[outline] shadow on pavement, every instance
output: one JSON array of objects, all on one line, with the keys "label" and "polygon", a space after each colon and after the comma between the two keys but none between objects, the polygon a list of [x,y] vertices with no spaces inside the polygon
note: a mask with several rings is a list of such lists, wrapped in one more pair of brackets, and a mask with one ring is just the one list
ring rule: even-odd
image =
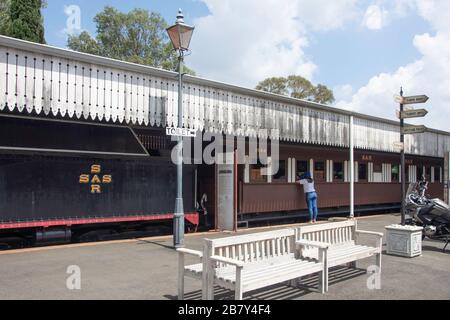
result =
[{"label": "shadow on pavement", "polygon": [[[291,282],[275,285],[268,287],[253,291],[244,296],[244,300],[294,300],[310,293],[317,292],[318,278],[317,274],[300,279],[302,280],[294,286]],[[344,281],[366,274],[366,270],[362,269],[355,269],[347,267],[337,267],[329,270],[329,287],[338,283]],[[234,300],[234,292],[217,286],[214,287],[215,296],[215,300]],[[196,291],[185,293],[184,300],[201,300],[202,296],[201,290],[196,290]],[[172,300],[176,300],[178,296],[168,295],[164,295],[165,298]]]},{"label": "shadow on pavement", "polygon": [[169,245],[163,243],[163,241],[159,242],[157,241],[153,241],[141,239],[136,239],[137,241],[137,245],[148,244],[152,244],[157,245],[164,248],[174,250],[173,246]]}]

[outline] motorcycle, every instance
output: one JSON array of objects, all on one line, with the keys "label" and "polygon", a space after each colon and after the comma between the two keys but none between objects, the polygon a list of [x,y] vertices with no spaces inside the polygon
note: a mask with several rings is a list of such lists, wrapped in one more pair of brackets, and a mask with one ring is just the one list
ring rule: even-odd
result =
[{"label": "motorcycle", "polygon": [[424,178],[418,182],[410,184],[405,199],[405,208],[408,219],[406,219],[406,224],[423,227],[423,233],[422,238],[428,237],[430,239],[435,240],[446,241],[443,250],[445,253],[446,248],[450,241],[450,207],[444,202],[438,198],[432,199],[425,194],[428,186],[428,182]]}]

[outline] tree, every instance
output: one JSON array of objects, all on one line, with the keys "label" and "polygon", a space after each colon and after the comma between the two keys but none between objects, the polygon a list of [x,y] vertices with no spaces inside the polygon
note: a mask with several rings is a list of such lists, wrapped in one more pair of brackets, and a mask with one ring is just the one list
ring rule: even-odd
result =
[{"label": "tree", "polygon": [[278,94],[287,95],[294,98],[312,101],[323,104],[335,102],[334,96],[332,91],[324,85],[320,84],[315,86],[308,80],[300,76],[295,75],[291,75],[286,78],[282,77],[276,77],[268,78],[258,83],[255,89]]},{"label": "tree", "polygon": [[273,93],[282,95],[286,95],[288,92],[287,87],[287,83],[288,83],[287,79],[280,77],[271,77],[273,78],[268,78],[262,81],[256,86],[256,90],[260,90]]},{"label": "tree", "polygon": [[307,99],[314,95],[314,87],[310,81],[300,76],[299,76],[292,75],[287,78],[288,82],[288,87],[290,92],[290,96],[294,98],[301,99]]},{"label": "tree", "polygon": [[322,104],[331,103],[335,101],[334,95],[332,91],[324,85],[320,84],[319,84],[315,87],[314,92],[314,97],[315,97],[314,101]]},{"label": "tree", "polygon": [[88,32],[84,31],[77,36],[69,36],[68,41],[68,47],[74,50],[82,52],[97,55],[101,54],[100,53],[100,48],[96,41],[90,36]]},{"label": "tree", "polygon": [[0,0],[0,34],[5,34],[6,28],[8,21],[8,16],[9,0]]},{"label": "tree", "polygon": [[[160,14],[142,9],[135,9],[127,13],[123,13],[110,6],[106,6],[103,11],[97,14],[94,18],[97,30],[95,39],[85,32],[75,36],[69,36],[67,45],[70,49],[87,53],[95,54],[115,59],[161,68],[172,70],[177,70],[178,66],[178,57],[175,51],[172,50],[172,46],[165,29],[169,26]],[[193,72],[187,67],[185,72],[193,74]]]},{"label": "tree", "polygon": [[44,32],[43,18],[41,14],[41,9],[45,7],[46,2],[41,0],[1,0],[1,9],[2,13],[0,17],[0,32],[5,35],[16,38],[39,43],[45,43]]}]

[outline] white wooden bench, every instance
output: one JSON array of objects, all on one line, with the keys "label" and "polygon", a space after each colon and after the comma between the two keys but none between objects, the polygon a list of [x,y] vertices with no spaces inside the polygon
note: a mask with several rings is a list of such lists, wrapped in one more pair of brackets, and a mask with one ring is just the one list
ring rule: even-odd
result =
[{"label": "white wooden bench", "polygon": [[[375,232],[359,230],[357,228],[357,221],[354,219],[349,219],[345,221],[324,223],[302,226],[295,228],[296,240],[318,241],[329,245],[325,262],[327,268],[350,263],[352,267],[356,267],[356,261],[362,259],[374,256],[376,257],[376,264],[378,268],[378,272],[381,273],[382,241],[383,234]],[[300,249],[299,255],[304,258],[310,258],[317,259],[319,254],[317,248],[303,244]],[[364,245],[360,243],[359,238],[362,234],[370,236],[375,238],[373,245]],[[328,270],[325,270],[325,278],[326,290],[328,290]]]},{"label": "white wooden bench", "polygon": [[[203,283],[206,283],[206,275],[204,275],[202,271],[203,269],[203,253],[200,251],[189,249],[183,248],[179,248],[176,250],[178,253],[178,299],[183,301],[184,297],[184,291],[185,277],[189,277],[195,279],[203,281]],[[185,255],[190,255],[199,258],[199,263],[189,265],[185,266]],[[205,292],[202,297],[204,299],[207,297]],[[205,276],[205,279],[202,278]]]},{"label": "white wooden bench", "polygon": [[312,241],[300,240],[298,245],[314,247],[318,249],[318,257],[312,261],[296,257],[296,250],[295,233],[293,229],[284,229],[275,231],[235,236],[218,239],[205,239],[203,252],[204,262],[207,266],[207,280],[206,295],[208,299],[214,299],[214,285],[235,291],[235,300],[242,300],[244,293],[250,291],[298,278],[310,274],[319,273],[319,289],[323,294],[326,288],[325,267],[324,263],[328,245]]}]

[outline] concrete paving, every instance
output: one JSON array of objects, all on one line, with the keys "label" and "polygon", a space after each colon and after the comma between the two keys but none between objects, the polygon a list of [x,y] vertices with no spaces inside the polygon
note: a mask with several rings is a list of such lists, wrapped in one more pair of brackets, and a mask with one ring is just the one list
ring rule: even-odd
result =
[{"label": "concrete paving", "polygon": [[[177,255],[171,247],[172,237],[161,237],[99,243],[61,246],[0,252],[0,299],[160,299],[176,299],[177,285]],[[247,294],[244,299],[408,299],[450,299],[450,248],[445,254],[441,251],[443,243],[424,240],[423,255],[415,258],[405,258],[383,254],[382,268],[381,289],[371,290],[367,288],[368,276],[365,269],[375,261],[373,257],[360,262],[357,270],[344,267],[337,268],[331,271],[329,292],[323,295],[315,292],[316,277],[304,279],[301,287],[293,287],[283,284],[270,287]],[[384,215],[360,218],[359,229],[385,232],[384,226],[394,223],[398,223],[400,219],[398,215]],[[79,266],[81,273],[81,290],[71,290],[67,289],[68,266]],[[224,233],[191,234],[186,237],[187,248],[201,249],[201,240],[205,237],[215,238],[230,235]],[[192,279],[186,279],[186,299],[201,299],[201,283]],[[216,299],[233,299],[233,293],[217,288]],[[251,229],[241,233],[262,231]],[[189,258],[187,262],[195,262],[195,258]]]}]

